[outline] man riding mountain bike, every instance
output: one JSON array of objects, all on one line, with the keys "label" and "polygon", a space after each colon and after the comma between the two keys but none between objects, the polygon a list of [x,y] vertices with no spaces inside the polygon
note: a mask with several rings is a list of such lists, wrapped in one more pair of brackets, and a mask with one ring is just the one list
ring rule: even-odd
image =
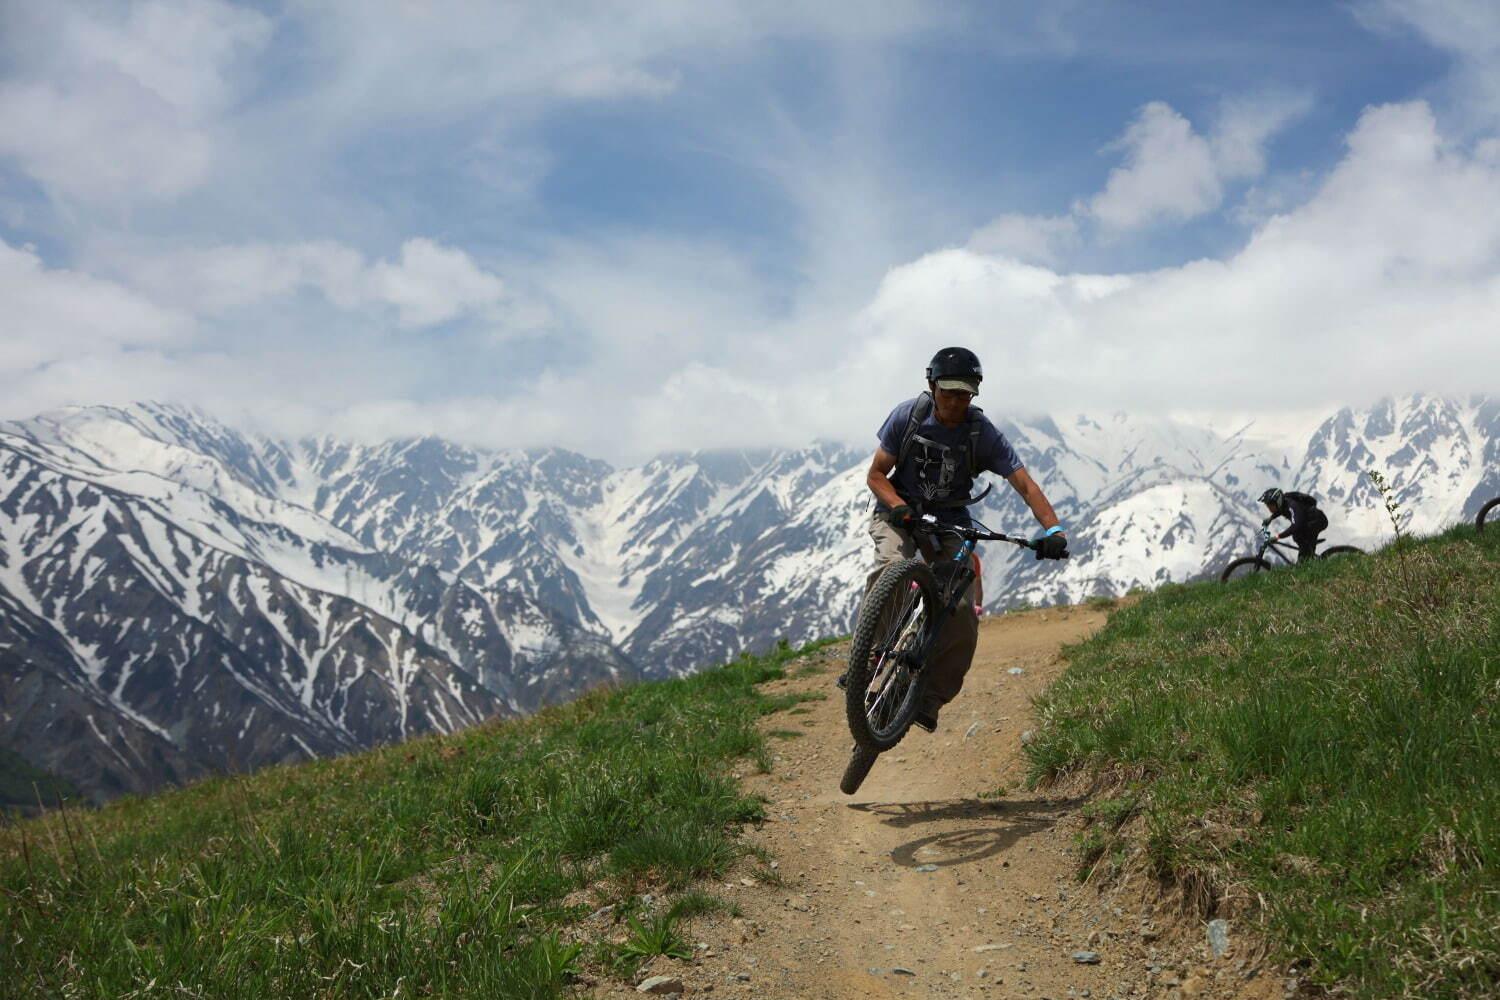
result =
[{"label": "man riding mountain bike", "polygon": [[[939,350],[926,369],[928,391],[895,406],[879,430],[879,443],[866,477],[877,504],[868,527],[875,546],[875,562],[867,578],[866,593],[889,564],[915,556],[918,546],[911,527],[926,513],[941,523],[967,526],[972,522],[963,501],[969,498],[977,473],[988,470],[1005,478],[1026,503],[1045,533],[1036,543],[1037,558],[1062,559],[1067,553],[1067,539],[1049,501],[1018,459],[1009,442],[971,401],[978,394],[983,372],[976,354],[960,346]],[[930,733],[936,730],[939,710],[959,693],[977,643],[978,625],[972,584],[936,640],[923,699],[912,721]],[[923,545],[923,558],[941,568],[953,559],[962,540],[944,535],[939,551]]]},{"label": "man riding mountain bike", "polygon": [[[1290,536],[1298,547],[1298,563],[1314,558],[1319,536],[1329,525],[1327,515],[1318,508],[1316,499],[1309,494],[1272,487],[1264,491],[1259,500],[1270,510],[1270,515],[1263,520],[1261,535],[1267,541],[1283,539]],[[1290,520],[1290,527],[1278,534],[1273,534],[1269,527],[1272,521],[1284,517]]]}]

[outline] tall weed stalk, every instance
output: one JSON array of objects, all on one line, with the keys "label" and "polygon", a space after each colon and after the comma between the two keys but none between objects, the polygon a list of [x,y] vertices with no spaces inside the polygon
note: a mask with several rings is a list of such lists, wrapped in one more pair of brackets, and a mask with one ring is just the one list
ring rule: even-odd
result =
[{"label": "tall weed stalk", "polygon": [[[1430,557],[1424,559],[1415,549],[1409,528],[1410,512],[1403,510],[1403,503],[1397,499],[1393,487],[1379,470],[1369,469],[1367,475],[1379,493],[1385,511],[1392,527],[1394,539],[1391,547],[1401,579],[1400,590],[1392,595],[1414,624],[1421,624],[1421,619],[1440,608],[1443,603],[1435,584],[1434,575],[1436,568]],[[1424,633],[1419,627],[1418,635],[1423,637]]]}]

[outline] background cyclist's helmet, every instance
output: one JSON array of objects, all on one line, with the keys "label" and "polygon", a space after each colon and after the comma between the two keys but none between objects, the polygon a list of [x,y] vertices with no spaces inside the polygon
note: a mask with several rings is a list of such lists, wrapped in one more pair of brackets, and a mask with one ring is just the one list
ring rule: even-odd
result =
[{"label": "background cyclist's helmet", "polygon": [[977,394],[982,377],[982,368],[978,358],[972,351],[961,347],[949,347],[936,352],[926,370],[927,381],[936,383],[938,388],[960,389]]},{"label": "background cyclist's helmet", "polygon": [[1283,491],[1279,488],[1274,487],[1264,491],[1260,497],[1260,502],[1278,509],[1282,506],[1284,495]]}]

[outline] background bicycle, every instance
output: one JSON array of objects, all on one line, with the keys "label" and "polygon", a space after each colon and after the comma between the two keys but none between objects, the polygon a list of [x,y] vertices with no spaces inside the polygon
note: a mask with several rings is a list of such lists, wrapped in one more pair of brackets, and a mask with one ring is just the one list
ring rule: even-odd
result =
[{"label": "background bicycle", "polygon": [[[1266,557],[1273,556],[1286,566],[1294,565],[1296,561],[1297,547],[1263,535],[1258,549],[1254,555],[1240,558],[1230,562],[1221,573],[1221,583],[1259,572],[1271,570],[1274,566]],[[1348,545],[1334,545],[1324,550],[1317,556],[1324,559],[1340,555],[1363,554],[1363,549]],[[1324,540],[1319,537],[1318,544]]]},{"label": "background bicycle", "polygon": [[1500,520],[1500,496],[1484,504],[1478,512],[1475,523],[1477,531],[1481,533],[1485,530],[1487,519]]}]

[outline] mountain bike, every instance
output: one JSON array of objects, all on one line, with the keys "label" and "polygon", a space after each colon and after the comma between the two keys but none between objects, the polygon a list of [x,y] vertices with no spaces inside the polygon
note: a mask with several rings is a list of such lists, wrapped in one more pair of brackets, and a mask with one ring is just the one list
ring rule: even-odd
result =
[{"label": "mountain bike", "polygon": [[[1492,512],[1496,512],[1500,507],[1500,496],[1487,502],[1479,509],[1475,522],[1477,531],[1481,533],[1485,530],[1486,519]],[[1500,513],[1495,513],[1496,518],[1500,520]]]},{"label": "mountain bike", "polygon": [[928,514],[911,529],[921,545],[925,538],[939,546],[944,535],[962,539],[954,556],[930,564],[919,556],[889,564],[865,596],[852,641],[847,671],[841,681],[845,689],[847,720],[856,745],[840,784],[842,792],[853,795],[869,772],[879,754],[895,746],[906,734],[918,709],[927,678],[928,660],[943,628],[975,578],[972,555],[977,541],[1002,541],[1035,550],[1034,540],[989,531],[982,525],[964,526],[940,524]]},{"label": "mountain bike", "polygon": [[[1263,537],[1255,555],[1239,558],[1229,563],[1222,572],[1220,578],[1225,583],[1257,572],[1268,571],[1275,567],[1265,558],[1267,554],[1274,555],[1283,565],[1290,566],[1295,564],[1296,547],[1268,537]],[[1335,545],[1318,554],[1318,558],[1325,559],[1341,555],[1363,554],[1363,550],[1349,545]]]}]

